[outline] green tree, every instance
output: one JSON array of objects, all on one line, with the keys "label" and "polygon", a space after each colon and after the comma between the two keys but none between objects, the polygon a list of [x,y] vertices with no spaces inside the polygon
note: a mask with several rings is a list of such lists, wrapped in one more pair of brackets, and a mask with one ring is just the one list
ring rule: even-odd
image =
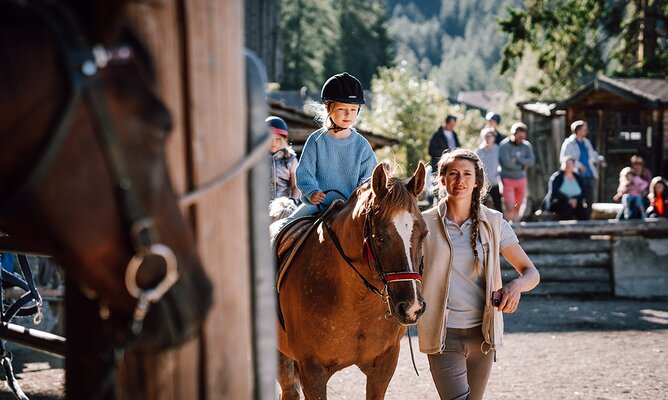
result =
[{"label": "green tree", "polygon": [[379,66],[389,66],[394,57],[393,41],[388,32],[388,19],[386,11],[385,0],[370,0],[366,1],[350,0],[327,1],[313,0],[283,0],[281,30],[283,37],[284,76],[280,86],[286,89],[298,89],[305,85],[312,90],[318,90],[327,77],[339,72],[346,71],[356,76],[364,87],[369,87],[371,78]]},{"label": "green tree", "polygon": [[329,46],[326,59],[326,66],[327,76],[344,71],[348,71],[359,79],[365,88],[369,88],[372,77],[380,66],[389,66],[393,58],[393,46],[392,41],[387,31],[387,17],[383,1],[340,0],[334,4],[338,14],[340,35],[336,43]]},{"label": "green tree", "polygon": [[311,0],[283,0],[281,4],[281,29],[284,66],[281,87],[285,89],[299,89],[304,86],[312,89],[319,88],[325,80],[325,62],[328,46],[338,41],[340,31],[335,11],[330,0],[323,1]]},{"label": "green tree", "polygon": [[626,2],[610,0],[535,0],[527,2],[524,8],[508,8],[509,16],[498,21],[502,30],[509,34],[509,40],[502,52],[501,73],[514,70],[528,49],[537,55],[536,65],[542,73],[537,82],[528,88],[533,95],[545,98],[558,98],[569,94],[601,73],[617,76],[665,77],[668,70],[668,36],[666,32],[668,9],[668,0],[637,0]]},{"label": "green tree", "polygon": [[501,49],[505,43],[506,37],[495,22],[495,18],[505,12],[504,5],[521,5],[521,0],[456,0],[426,1],[390,0],[391,14],[391,32],[396,36],[397,46],[396,62],[405,60],[412,69],[421,77],[432,80],[443,90],[453,97],[463,90],[501,89],[507,86],[505,80],[497,75]]},{"label": "green tree", "polygon": [[373,109],[368,113],[362,114],[363,122],[376,132],[396,137],[400,140],[395,156],[395,161],[407,171],[412,171],[419,161],[429,162],[428,146],[431,135],[441,123],[447,114],[452,114],[458,117],[457,131],[463,148],[474,149],[479,142],[478,130],[484,125],[484,120],[477,110],[468,110],[462,106],[449,104],[433,81],[423,80],[411,71],[404,62],[400,66],[380,69],[377,76],[372,80],[371,89],[373,101]]}]

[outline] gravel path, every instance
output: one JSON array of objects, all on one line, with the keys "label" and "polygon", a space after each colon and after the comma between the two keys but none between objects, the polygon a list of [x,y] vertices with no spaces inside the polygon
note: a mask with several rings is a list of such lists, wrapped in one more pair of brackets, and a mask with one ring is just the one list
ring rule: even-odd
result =
[{"label": "gravel path", "polygon": [[[498,361],[494,364],[485,399],[517,400],[522,399],[593,399],[597,400],[668,399],[668,301],[634,301],[614,299],[535,298],[525,297],[518,313],[506,317],[506,332],[504,346],[498,353]],[[410,361],[407,339],[404,337],[398,367],[386,395],[386,400],[439,399],[431,379],[426,355],[415,353],[420,377],[416,376]],[[334,375],[330,381],[328,393],[331,400],[363,399],[364,375],[354,366]]]},{"label": "gravel path", "polygon": [[[499,351],[486,394],[486,400],[559,399],[627,400],[644,399],[668,399],[668,301],[644,301],[604,298],[524,297],[518,313],[506,317],[505,346]],[[15,354],[14,368],[24,390],[32,400],[52,400],[64,398],[64,383],[63,360],[9,344]],[[398,367],[386,396],[387,400],[438,399],[429,373],[426,355],[415,353],[420,376],[416,376],[410,361],[407,339],[404,338]],[[355,366],[334,374],[329,383],[329,400],[364,399],[364,376]],[[4,383],[0,383],[0,400],[14,399]]]}]

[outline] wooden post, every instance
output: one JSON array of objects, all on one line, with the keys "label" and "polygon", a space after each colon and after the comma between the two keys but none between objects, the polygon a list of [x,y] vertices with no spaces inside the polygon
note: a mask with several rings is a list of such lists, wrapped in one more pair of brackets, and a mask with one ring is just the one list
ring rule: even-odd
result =
[{"label": "wooden post", "polygon": [[[246,148],[245,70],[243,51],[243,2],[239,0],[220,1],[216,0],[166,0],[132,5],[129,13],[144,40],[148,42],[156,62],[161,96],[172,113],[174,127],[168,147],[168,158],[172,181],[177,192],[182,194],[217,177],[243,159]],[[185,211],[191,219],[203,263],[214,286],[214,305],[205,324],[203,336],[179,348],[156,355],[129,354],[120,373],[121,397],[129,399],[252,399],[250,352],[250,310],[249,243],[246,174],[241,174],[210,192]]]},{"label": "wooden post", "polygon": [[[188,89],[189,120],[192,144],[193,177],[196,186],[216,177],[242,160],[246,151],[245,67],[243,53],[243,2],[239,0],[186,1],[183,18],[186,41],[186,78]],[[204,337],[203,381],[206,398],[252,399],[250,352],[250,316],[248,211],[246,198],[247,188],[246,176],[241,174],[213,192],[196,206],[196,229],[201,255],[214,284],[214,306],[206,323]]]}]

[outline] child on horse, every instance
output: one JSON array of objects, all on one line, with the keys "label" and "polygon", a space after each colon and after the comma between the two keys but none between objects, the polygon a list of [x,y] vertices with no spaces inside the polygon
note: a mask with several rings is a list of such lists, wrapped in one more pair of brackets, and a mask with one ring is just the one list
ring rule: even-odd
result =
[{"label": "child on horse", "polygon": [[353,128],[361,107],[365,102],[362,86],[358,79],[346,72],[330,77],[322,87],[321,98],[324,106],[320,116],[323,126],[309,136],[304,146],[296,172],[297,186],[301,190],[303,203],[287,218],[279,222],[279,228],[271,231],[275,232],[296,218],[314,214],[330,204],[338,197],[345,196],[346,200],[354,190],[371,176],[377,163],[375,155],[368,141]]},{"label": "child on horse", "polygon": [[265,120],[269,130],[273,136],[273,140],[271,143],[270,152],[272,155],[272,184],[271,201],[281,197],[286,197],[292,199],[297,203],[299,203],[300,193],[296,185],[296,170],[298,163],[296,154],[292,148],[288,143],[288,127],[286,123],[281,117],[271,116]]}]

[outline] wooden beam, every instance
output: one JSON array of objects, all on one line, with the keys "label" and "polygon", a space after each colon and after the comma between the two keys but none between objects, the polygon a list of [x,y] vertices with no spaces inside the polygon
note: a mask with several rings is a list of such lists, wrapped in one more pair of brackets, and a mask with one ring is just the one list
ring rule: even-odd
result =
[{"label": "wooden beam", "polygon": [[[611,269],[608,267],[594,266],[596,267],[572,267],[547,267],[543,268],[539,267],[541,281],[540,285],[549,282],[571,282],[575,281],[582,282],[605,282],[611,285]],[[504,266],[502,270],[502,277],[504,281],[509,281],[519,276],[517,272],[509,266]]]},{"label": "wooden beam", "polygon": [[[529,257],[536,267],[540,269],[545,268],[574,267],[584,267],[609,266],[611,261],[611,256],[609,252],[597,252],[593,253],[579,253],[571,254],[567,253],[555,254],[531,254]],[[502,267],[512,268],[503,257],[501,261]]]},{"label": "wooden beam", "polygon": [[632,220],[580,221],[538,222],[527,222],[513,225],[513,229],[518,237],[522,238],[577,237],[587,237],[599,235],[624,236],[632,235],[651,236],[664,236],[668,234],[668,220],[662,219],[649,218],[644,220]]},{"label": "wooden beam", "polygon": [[564,253],[572,253],[610,252],[612,242],[608,239],[595,239],[589,240],[558,238],[547,238],[543,239],[531,238],[530,239],[522,240],[520,244],[523,250],[528,254],[539,253],[555,253],[559,254]]},{"label": "wooden beam", "polygon": [[[542,283],[530,292],[523,293],[523,296],[548,295],[591,295],[612,294],[612,288],[610,283],[598,282],[575,282],[548,282]],[[520,308],[523,306],[520,300]]]}]

